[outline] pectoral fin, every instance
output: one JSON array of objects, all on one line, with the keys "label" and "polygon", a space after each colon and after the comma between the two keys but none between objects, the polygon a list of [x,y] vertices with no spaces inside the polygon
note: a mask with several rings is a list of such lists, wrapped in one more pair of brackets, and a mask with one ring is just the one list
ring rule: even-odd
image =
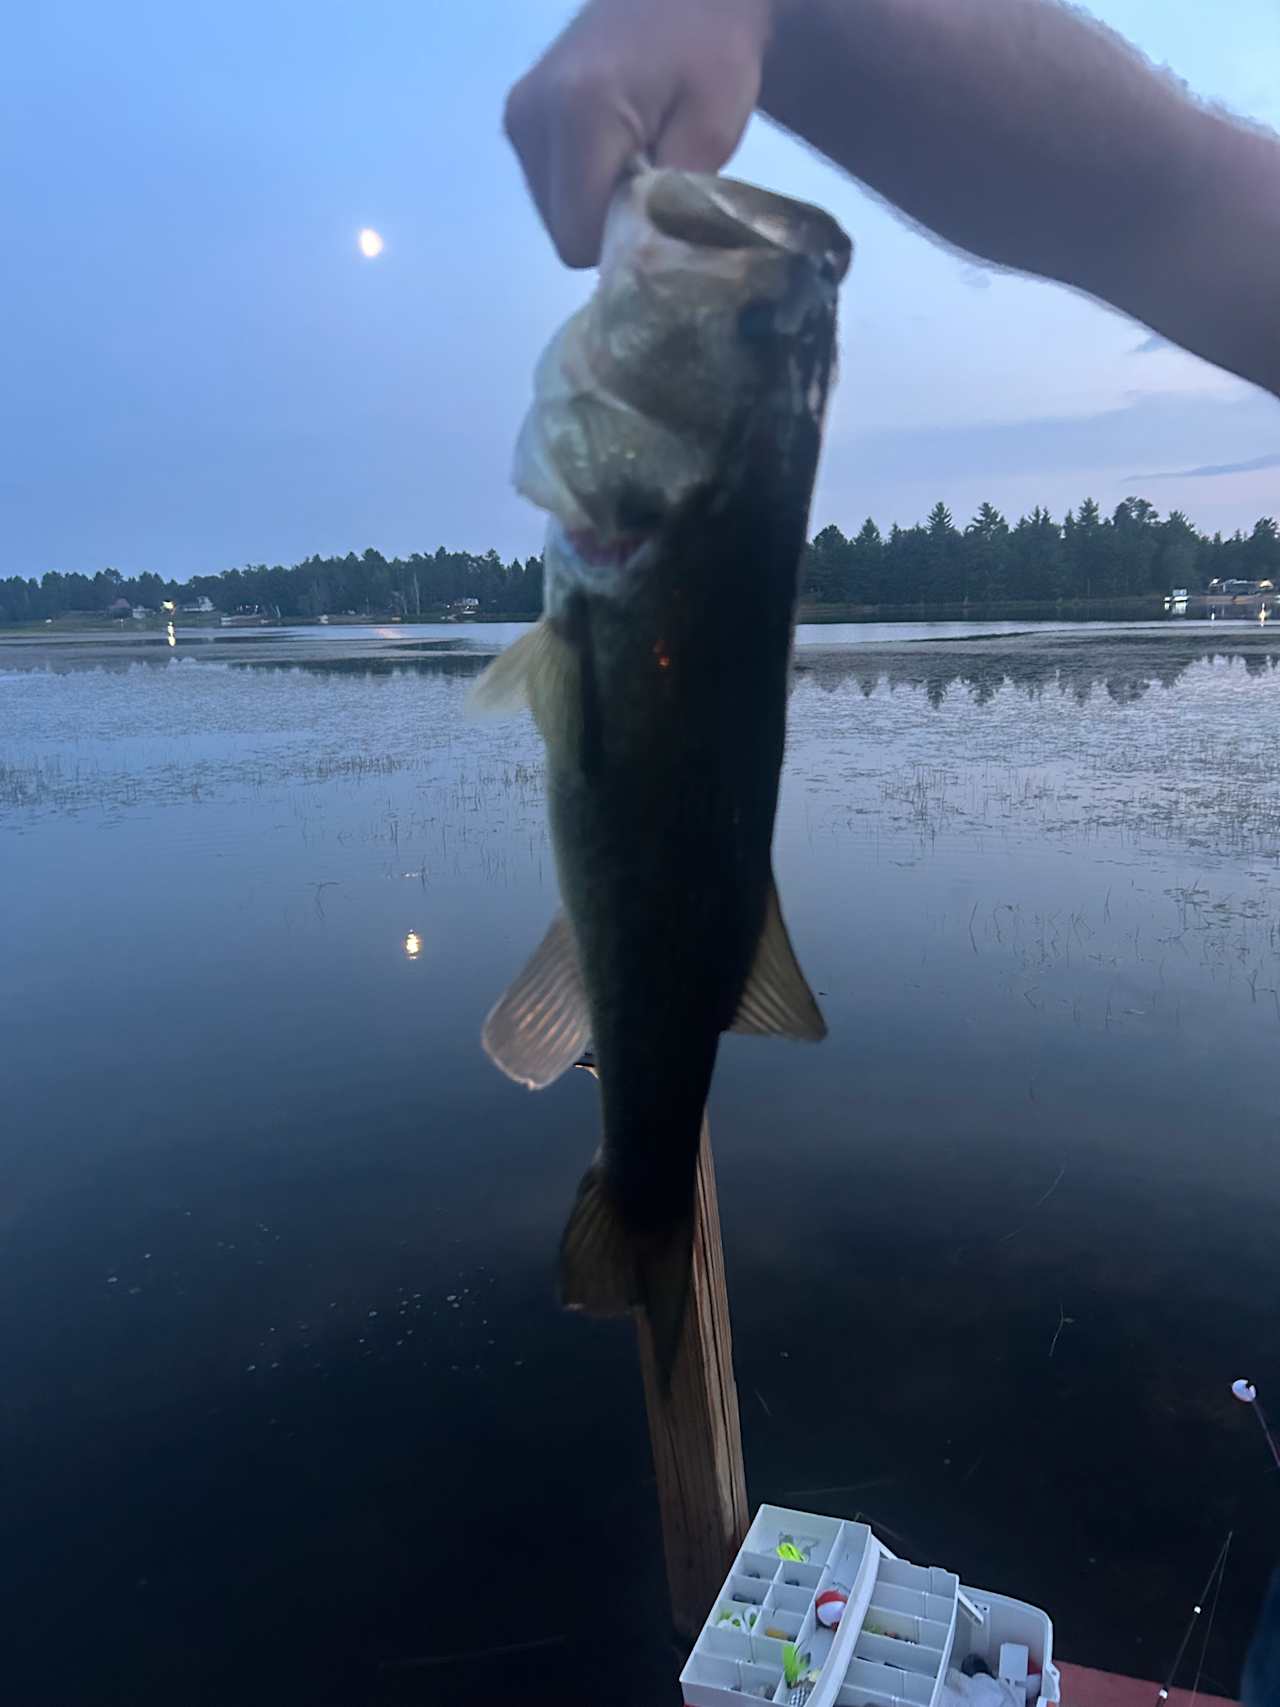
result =
[{"label": "pectoral fin", "polygon": [[571,726],[580,694],[578,663],[571,646],[545,618],[496,657],[473,686],[468,703],[473,712],[499,714],[530,707],[544,738]]},{"label": "pectoral fin", "polygon": [[764,922],[753,966],[730,1029],[734,1032],[761,1035],[775,1035],[816,1042],[826,1036],[827,1029],[815,999],[798,964],[781,913],[775,885],[770,880]]},{"label": "pectoral fin", "polygon": [[497,1066],[513,1079],[531,1089],[545,1088],[578,1061],[589,1045],[590,1029],[587,1000],[571,928],[564,914],[559,912],[530,961],[487,1016],[482,1033],[483,1046]]}]

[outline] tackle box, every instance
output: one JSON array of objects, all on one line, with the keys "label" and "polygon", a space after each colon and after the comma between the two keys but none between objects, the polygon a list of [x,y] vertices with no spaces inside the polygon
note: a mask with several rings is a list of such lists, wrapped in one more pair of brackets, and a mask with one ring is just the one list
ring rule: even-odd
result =
[{"label": "tackle box", "polygon": [[[751,1700],[807,1707],[939,1707],[948,1669],[974,1651],[995,1664],[1001,1642],[1025,1643],[1040,1681],[1038,1701],[1049,1704],[1059,1699],[1057,1674],[1052,1664],[1052,1625],[1040,1609],[983,1591],[962,1589],[957,1575],[939,1567],[922,1567],[897,1558],[865,1524],[768,1505],[760,1507],[680,1677],[685,1707],[739,1707]],[[830,1588],[848,1596],[834,1630],[821,1623],[815,1602]]]}]

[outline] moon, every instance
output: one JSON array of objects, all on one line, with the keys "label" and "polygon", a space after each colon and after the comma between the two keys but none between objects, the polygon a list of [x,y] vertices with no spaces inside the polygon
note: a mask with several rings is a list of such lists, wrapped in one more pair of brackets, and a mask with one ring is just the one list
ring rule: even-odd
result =
[{"label": "moon", "polygon": [[364,257],[371,259],[378,257],[384,250],[384,239],[375,229],[365,227],[361,229],[358,235],[358,243],[360,250]]}]

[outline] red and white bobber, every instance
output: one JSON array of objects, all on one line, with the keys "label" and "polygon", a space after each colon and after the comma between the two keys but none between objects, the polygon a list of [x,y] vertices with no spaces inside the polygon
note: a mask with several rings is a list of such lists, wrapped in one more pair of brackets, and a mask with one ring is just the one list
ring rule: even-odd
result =
[{"label": "red and white bobber", "polygon": [[837,1587],[830,1587],[817,1595],[814,1603],[815,1615],[819,1623],[829,1629],[835,1629],[839,1624],[847,1604],[848,1592]]}]

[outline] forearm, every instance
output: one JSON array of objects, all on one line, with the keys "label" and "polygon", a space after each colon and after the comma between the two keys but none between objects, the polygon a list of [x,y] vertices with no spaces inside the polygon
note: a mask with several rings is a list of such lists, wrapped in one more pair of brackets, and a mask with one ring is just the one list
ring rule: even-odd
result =
[{"label": "forearm", "polygon": [[1156,328],[1174,341],[1280,394],[1280,140],[1200,106],[1111,32],[1053,0],[777,0],[778,15],[765,66],[762,108],[921,224],[978,257],[1080,287]]}]

